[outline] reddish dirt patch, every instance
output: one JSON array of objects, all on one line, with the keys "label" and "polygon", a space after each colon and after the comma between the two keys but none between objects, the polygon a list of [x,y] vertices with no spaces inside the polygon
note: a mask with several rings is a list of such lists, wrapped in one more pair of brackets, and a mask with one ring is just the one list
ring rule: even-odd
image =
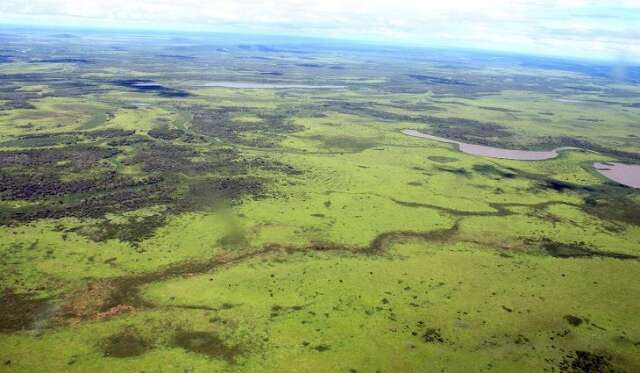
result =
[{"label": "reddish dirt patch", "polygon": [[125,313],[133,312],[135,309],[133,306],[121,304],[113,307],[108,310],[104,312],[97,313],[94,318],[100,319],[112,317],[120,314]]}]

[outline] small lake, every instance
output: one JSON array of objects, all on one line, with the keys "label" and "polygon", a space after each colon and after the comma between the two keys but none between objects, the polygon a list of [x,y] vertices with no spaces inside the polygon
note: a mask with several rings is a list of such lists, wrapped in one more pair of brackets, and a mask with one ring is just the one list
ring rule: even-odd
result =
[{"label": "small lake", "polygon": [[614,162],[601,163],[597,162],[592,165],[599,173],[608,178],[621,184],[634,188],[640,188],[640,165],[631,165]]},{"label": "small lake", "polygon": [[402,131],[405,135],[433,140],[458,145],[459,150],[465,153],[473,155],[502,159],[519,160],[528,160],[532,161],[553,159],[559,156],[559,152],[565,150],[576,150],[579,148],[563,147],[547,151],[539,151],[517,150],[499,148],[482,145],[470,144],[422,133],[416,130],[407,129]]},{"label": "small lake", "polygon": [[557,98],[558,99],[554,99],[554,101],[562,103],[579,104],[587,104],[587,102],[585,101],[573,99],[569,99]]},{"label": "small lake", "polygon": [[[514,160],[538,161],[552,159],[558,157],[560,152],[566,150],[583,150],[579,148],[567,147],[563,147],[547,151],[537,151],[515,150],[499,148],[481,145],[468,144],[458,141],[422,133],[416,130],[407,129],[401,131],[405,135],[458,145],[459,150],[465,153],[478,156]],[[629,165],[615,162],[607,163],[601,163],[597,162],[592,165],[600,174],[611,180],[623,185],[633,188],[640,188],[640,165]]]},{"label": "small lake", "polygon": [[217,87],[224,88],[247,89],[343,89],[347,86],[331,85],[316,85],[294,84],[263,83],[255,82],[243,82],[221,81],[214,82],[208,82],[199,86],[202,87]]},{"label": "small lake", "polygon": [[134,83],[130,86],[137,87],[162,87],[160,84],[152,82],[141,82],[139,83]]}]

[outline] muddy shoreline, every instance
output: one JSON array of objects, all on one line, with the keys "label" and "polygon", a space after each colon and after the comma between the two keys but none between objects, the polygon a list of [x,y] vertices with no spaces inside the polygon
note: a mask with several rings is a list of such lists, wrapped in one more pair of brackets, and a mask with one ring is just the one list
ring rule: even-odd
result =
[{"label": "muddy shoreline", "polygon": [[[536,151],[505,149],[482,145],[470,144],[454,140],[426,134],[413,129],[406,129],[401,131],[404,135],[420,138],[453,144],[457,145],[459,150],[464,153],[472,155],[486,157],[502,159],[526,161],[539,161],[553,159],[558,157],[562,151],[572,150],[585,151],[591,151],[591,150],[574,147],[562,147],[547,151]],[[631,188],[640,188],[640,165],[631,165],[614,162],[605,163],[595,162],[592,167],[600,174],[608,179]]]},{"label": "muddy shoreline", "polygon": [[596,162],[592,165],[600,174],[615,182],[634,188],[640,188],[640,165],[632,165],[615,162],[608,162],[604,163]]},{"label": "muddy shoreline", "polygon": [[576,147],[562,147],[547,151],[536,151],[522,150],[506,149],[482,145],[471,144],[422,133],[416,130],[406,129],[401,132],[409,136],[428,139],[458,145],[459,150],[468,154],[487,157],[514,160],[525,160],[532,161],[553,159],[558,157],[560,152],[568,150],[584,150]]}]

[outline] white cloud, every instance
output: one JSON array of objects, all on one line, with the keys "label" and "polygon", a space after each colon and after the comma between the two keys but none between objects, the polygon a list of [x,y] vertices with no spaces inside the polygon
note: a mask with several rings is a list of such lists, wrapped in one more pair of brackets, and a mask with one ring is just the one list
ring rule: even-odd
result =
[{"label": "white cloud", "polygon": [[174,28],[197,28],[215,31],[220,29],[227,30],[279,33],[291,33],[315,36],[328,36],[413,43],[447,43],[470,47],[476,46],[528,52],[561,53],[584,56],[618,58],[621,50],[628,50],[629,58],[640,60],[637,37],[640,33],[640,0],[483,0],[365,0],[104,0],[0,0],[0,21],[39,20],[43,22],[53,19],[60,21],[148,26],[168,25]]}]

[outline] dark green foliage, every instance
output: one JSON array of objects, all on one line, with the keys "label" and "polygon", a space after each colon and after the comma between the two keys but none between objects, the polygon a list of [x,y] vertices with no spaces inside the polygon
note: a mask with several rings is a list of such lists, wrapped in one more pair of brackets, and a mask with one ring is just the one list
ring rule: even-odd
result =
[{"label": "dark green foliage", "polygon": [[126,329],[115,335],[108,337],[103,341],[102,350],[105,357],[123,358],[139,356],[151,349],[151,344],[139,335],[139,333],[133,328],[126,328]]},{"label": "dark green foliage", "polygon": [[573,315],[565,315],[564,318],[570,325],[575,326],[579,326],[585,321],[581,318]]},{"label": "dark green foliage", "polygon": [[179,138],[184,135],[184,131],[177,129],[173,129],[166,126],[160,126],[162,127],[157,127],[153,129],[148,132],[149,135],[155,138],[166,140],[174,140]]},{"label": "dark green foliage", "polygon": [[559,366],[560,372],[573,373],[612,373],[616,371],[610,364],[610,357],[603,355],[586,351],[576,351],[573,353],[565,356]]},{"label": "dark green foliage", "polygon": [[499,179],[504,178],[515,178],[517,174],[511,171],[502,169],[494,165],[488,164],[476,164],[471,168],[475,171],[485,176]]},{"label": "dark green foliage", "polygon": [[442,156],[431,156],[426,159],[429,159],[431,161],[439,163],[449,163],[458,161],[458,159],[457,158]]},{"label": "dark green foliage", "polygon": [[444,343],[445,341],[443,337],[442,337],[440,333],[440,329],[433,328],[429,328],[423,333],[423,338],[426,343]]},{"label": "dark green foliage", "polygon": [[322,143],[322,148],[326,148],[328,150],[342,152],[359,152],[376,146],[377,144],[375,141],[351,136],[336,136],[330,137],[317,135],[308,137],[308,138]]},{"label": "dark green foliage", "polygon": [[[242,108],[229,107],[220,109],[213,109],[199,106],[195,106],[191,108],[193,116],[193,129],[198,133],[219,139],[229,143],[241,144],[250,146],[271,148],[276,146],[278,142],[285,135],[299,130],[300,128],[292,124],[285,114],[277,111],[261,111]],[[245,113],[255,115],[262,119],[259,123],[234,121],[231,114]]]},{"label": "dark green foliage", "polygon": [[421,119],[432,126],[432,132],[434,135],[473,144],[494,145],[501,146],[508,145],[512,135],[510,131],[496,123],[484,122],[462,118],[443,118],[430,116]]},{"label": "dark green foliage", "polygon": [[541,248],[546,251],[549,255],[560,258],[593,257],[606,257],[620,259],[638,259],[638,256],[612,252],[605,252],[591,248],[583,242],[564,243],[553,241],[550,239],[545,237],[540,241]]},{"label": "dark green foliage", "polygon": [[115,223],[105,220],[94,226],[80,229],[79,232],[85,235],[89,238],[95,241],[102,241],[110,239],[116,239],[123,242],[127,242],[135,246],[140,242],[151,237],[155,233],[156,229],[164,225],[167,218],[163,215],[150,215],[152,216],[134,217],[128,217],[127,223]]},{"label": "dark green foliage", "polygon": [[224,360],[232,364],[243,352],[240,346],[228,346],[219,335],[210,332],[192,331],[178,331],[172,339],[172,345],[182,348],[188,351],[204,355],[216,359]]}]

